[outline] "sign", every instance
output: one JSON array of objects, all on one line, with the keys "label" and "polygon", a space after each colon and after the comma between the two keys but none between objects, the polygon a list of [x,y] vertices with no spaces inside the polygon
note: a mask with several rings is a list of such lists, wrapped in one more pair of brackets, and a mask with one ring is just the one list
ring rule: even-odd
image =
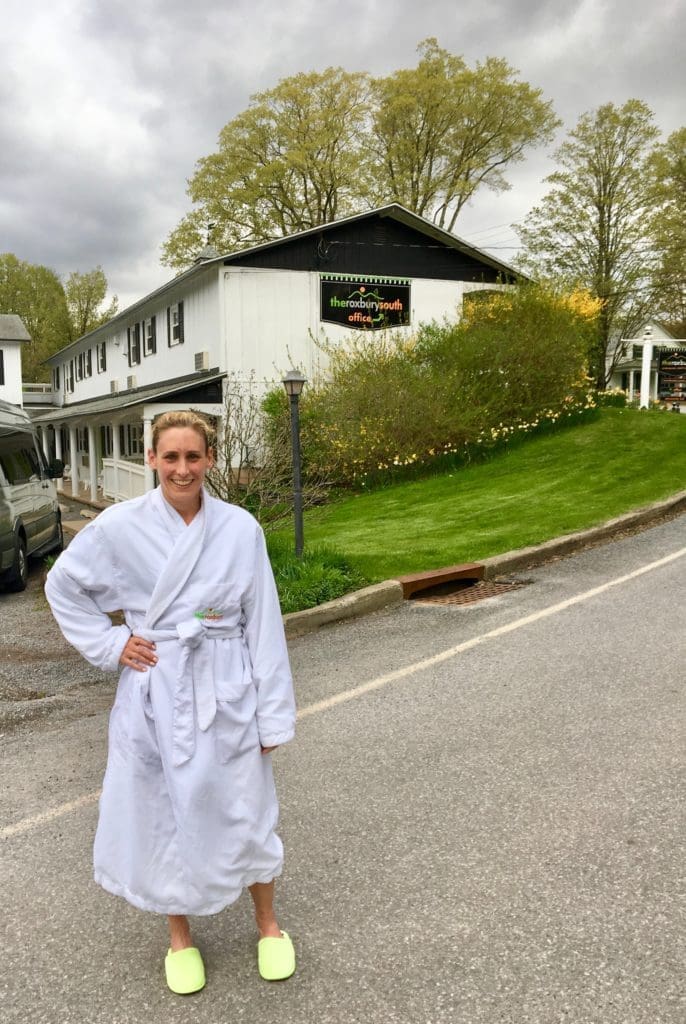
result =
[{"label": "sign", "polygon": [[322,275],[321,280],[320,317],[321,321],[364,330],[377,330],[410,325],[410,283],[408,279],[375,277],[371,278],[348,275]]}]

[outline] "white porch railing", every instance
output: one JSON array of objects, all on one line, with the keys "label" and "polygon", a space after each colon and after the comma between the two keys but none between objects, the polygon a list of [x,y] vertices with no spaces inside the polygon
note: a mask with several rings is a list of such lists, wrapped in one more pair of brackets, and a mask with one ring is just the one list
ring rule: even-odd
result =
[{"label": "white porch railing", "polygon": [[143,495],[145,491],[145,472],[144,465],[124,460],[119,460],[116,465],[116,472],[114,459],[105,458],[102,462],[103,469],[102,480],[102,489],[104,497],[117,501],[125,500]]}]

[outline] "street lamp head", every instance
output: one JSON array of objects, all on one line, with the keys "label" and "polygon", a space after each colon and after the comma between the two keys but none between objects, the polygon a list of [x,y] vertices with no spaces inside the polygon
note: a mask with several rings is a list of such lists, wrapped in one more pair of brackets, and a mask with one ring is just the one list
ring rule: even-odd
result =
[{"label": "street lamp head", "polygon": [[282,381],[287,394],[292,397],[298,397],[302,391],[307,379],[299,370],[292,369],[287,372],[285,377]]}]

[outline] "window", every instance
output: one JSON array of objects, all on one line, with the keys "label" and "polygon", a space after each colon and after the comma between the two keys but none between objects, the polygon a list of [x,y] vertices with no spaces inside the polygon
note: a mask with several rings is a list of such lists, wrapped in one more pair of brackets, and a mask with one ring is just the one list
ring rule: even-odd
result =
[{"label": "window", "polygon": [[79,354],[76,359],[71,361],[74,368],[74,378],[77,382],[81,380],[83,376],[83,367],[82,354]]},{"label": "window", "polygon": [[41,460],[32,435],[28,432],[11,430],[7,432],[2,431],[0,450],[0,465],[9,484],[19,484],[41,479]]},{"label": "window", "polygon": [[145,356],[153,354],[156,352],[156,317],[154,316],[144,321],[144,347],[143,351]]},{"label": "window", "polygon": [[4,385],[5,381],[4,368],[4,352],[0,349],[0,385]]},{"label": "window", "polygon": [[92,350],[90,349],[78,354],[76,361],[76,379],[81,380],[92,376]]},{"label": "window", "polygon": [[103,458],[110,458],[113,453],[113,431],[111,426],[107,425],[100,426],[100,432],[101,450]]},{"label": "window", "polygon": [[96,344],[96,358],[97,372],[101,373],[106,371],[106,342]]},{"label": "window", "polygon": [[143,427],[143,423],[130,423],[119,426],[120,436],[120,447],[122,456],[126,457],[137,456],[143,456],[144,452]]},{"label": "window", "polygon": [[167,321],[168,347],[184,343],[184,305],[182,301],[167,308]]},{"label": "window", "polygon": [[65,372],[65,391],[70,392],[74,392],[74,360],[72,359],[69,363],[69,372],[68,377]]},{"label": "window", "polygon": [[77,428],[76,435],[77,446],[77,451],[86,453],[89,451],[88,436],[88,428]]},{"label": "window", "polygon": [[141,323],[136,323],[127,329],[128,361],[128,366],[133,366],[139,364],[141,360]]}]

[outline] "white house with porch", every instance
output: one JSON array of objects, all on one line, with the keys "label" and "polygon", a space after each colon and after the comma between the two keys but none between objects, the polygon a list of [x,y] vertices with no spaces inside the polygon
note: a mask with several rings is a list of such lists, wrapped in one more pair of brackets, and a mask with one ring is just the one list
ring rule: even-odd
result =
[{"label": "white house with porch", "polygon": [[615,365],[609,384],[613,388],[620,388],[626,392],[629,401],[638,400],[639,407],[648,408],[651,401],[663,403],[675,411],[686,413],[686,339],[675,338],[665,325],[656,320],[648,320],[641,327],[634,338],[623,338],[621,342],[621,354]]},{"label": "white house with porch", "polygon": [[53,375],[52,405],[32,416],[41,430],[45,454],[69,464],[65,474],[72,493],[118,500],[135,496],[154,486],[154,475],[144,460],[155,416],[168,409],[192,407],[219,418],[223,410],[223,382],[228,374],[240,380],[256,379],[267,388],[294,365],[312,381],[325,371],[327,359],[317,339],[336,344],[360,330],[392,329],[410,334],[423,322],[459,318],[465,294],[507,286],[518,278],[514,269],[398,205],[394,204],[223,256],[207,248],[191,268],[116,315],[109,322],[62,349],[48,360]]}]

